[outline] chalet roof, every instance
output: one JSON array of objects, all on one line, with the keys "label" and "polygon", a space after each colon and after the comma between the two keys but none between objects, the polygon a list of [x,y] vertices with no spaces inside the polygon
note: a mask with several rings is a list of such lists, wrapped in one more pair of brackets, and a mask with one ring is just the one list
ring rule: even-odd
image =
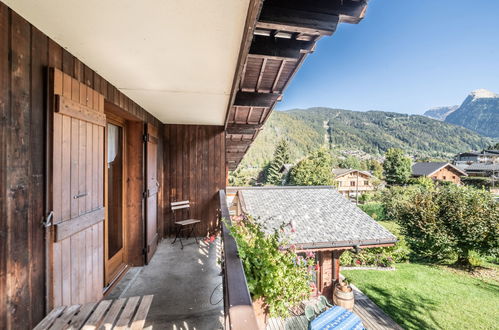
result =
[{"label": "chalet roof", "polygon": [[243,188],[238,191],[238,195],[241,201],[243,211],[254,217],[266,225],[266,230],[270,232],[284,224],[292,223],[296,231],[293,232],[287,227],[291,244],[296,244],[301,249],[315,249],[337,247],[344,247],[389,244],[396,242],[396,237],[370,217],[354,204],[341,195],[333,187],[325,186],[323,187],[277,187]]},{"label": "chalet roof", "polygon": [[475,163],[473,164],[472,164],[465,169],[467,171],[485,171],[483,172],[492,171],[499,171],[499,164],[493,164],[479,163]]},{"label": "chalet roof", "polygon": [[452,168],[463,175],[466,175],[466,173],[460,169],[453,165],[447,162],[421,162],[413,164],[412,169],[412,175],[415,176],[428,176],[441,169],[448,166]]},{"label": "chalet roof", "polygon": [[332,172],[336,177],[340,177],[348,174],[354,172],[358,172],[367,176],[372,177],[374,176],[369,172],[367,171],[363,171],[355,169],[345,169],[339,168],[337,169],[333,169]]}]

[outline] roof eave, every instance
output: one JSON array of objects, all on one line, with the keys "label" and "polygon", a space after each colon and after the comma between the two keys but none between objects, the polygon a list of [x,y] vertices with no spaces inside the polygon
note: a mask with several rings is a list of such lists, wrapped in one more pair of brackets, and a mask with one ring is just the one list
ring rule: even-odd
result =
[{"label": "roof eave", "polygon": [[395,238],[387,238],[385,239],[356,240],[348,241],[327,242],[313,243],[298,243],[294,244],[298,251],[313,250],[328,250],[351,249],[357,247],[362,248],[383,247],[388,246],[392,246],[396,244],[398,240]]}]

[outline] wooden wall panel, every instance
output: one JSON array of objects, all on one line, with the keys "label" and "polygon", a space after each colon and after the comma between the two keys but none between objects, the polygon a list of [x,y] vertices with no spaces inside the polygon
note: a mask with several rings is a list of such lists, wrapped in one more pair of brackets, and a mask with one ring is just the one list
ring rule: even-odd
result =
[{"label": "wooden wall panel", "polygon": [[[45,148],[45,125],[47,121],[57,127],[56,134],[62,134],[62,130],[71,128],[71,121],[56,123],[58,119],[47,117],[47,67],[58,68],[91,88],[95,88],[106,96],[107,101],[121,105],[126,111],[159,128],[163,125],[155,118],[120,92],[91,69],[10,9],[0,1],[0,219],[0,304],[0,329],[29,329],[39,322],[46,312],[45,295],[45,244],[44,231],[41,222],[46,213],[44,185],[46,179]],[[89,273],[88,244],[103,240],[103,229],[101,225],[78,236],[75,241],[86,246],[73,257],[87,260],[84,271]],[[89,144],[90,135],[94,133],[92,126],[78,124],[78,143]],[[76,206],[64,210],[69,217],[71,211],[79,213],[94,203],[102,202],[103,196],[97,196],[96,200],[87,199]],[[68,246],[61,247],[60,257],[53,267],[61,267],[71,262]],[[74,89],[71,84],[72,97],[86,98],[87,88]],[[62,208],[62,196],[54,197],[54,205],[60,218]],[[92,254],[94,264],[103,263],[103,250]],[[64,290],[71,290],[71,278],[61,274],[60,281],[65,282]],[[63,300],[63,290],[53,293],[57,299]],[[88,173],[81,173],[88,185]],[[69,163],[63,168],[67,173],[71,168]],[[60,146],[55,152],[62,154],[64,149]],[[88,157],[82,153],[77,155],[81,159]],[[92,94],[88,99],[93,103],[94,99]],[[67,181],[58,176],[61,183]],[[160,158],[158,168],[162,167]]]},{"label": "wooden wall panel", "polygon": [[163,136],[163,146],[164,168],[162,209],[164,210],[164,232],[166,237],[174,234],[175,227],[173,221],[170,205],[172,201],[191,200],[191,217],[203,220],[198,228],[201,236],[214,232],[218,225],[217,216],[219,207],[218,202],[218,191],[226,186],[225,157],[225,134],[223,127],[213,126],[183,125],[164,125]]}]

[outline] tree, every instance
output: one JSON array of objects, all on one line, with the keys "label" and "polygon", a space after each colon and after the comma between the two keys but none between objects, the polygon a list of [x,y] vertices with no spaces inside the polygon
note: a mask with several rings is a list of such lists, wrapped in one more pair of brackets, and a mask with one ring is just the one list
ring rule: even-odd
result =
[{"label": "tree", "polygon": [[357,157],[352,156],[348,156],[345,158],[340,160],[338,165],[339,165],[340,168],[347,169],[352,169],[363,170],[361,162]]},{"label": "tree", "polygon": [[387,150],[385,156],[385,160],[383,164],[383,167],[385,179],[389,184],[402,184],[406,183],[409,179],[411,175],[412,171],[412,162],[410,158],[406,157],[401,149],[395,148],[391,148]]},{"label": "tree", "polygon": [[491,145],[490,145],[488,149],[495,150],[499,150],[499,142],[496,143]]},{"label": "tree", "polygon": [[290,177],[291,184],[304,186],[311,185],[332,185],[334,181],[332,173],[332,157],[328,150],[324,148],[320,148],[309,156],[301,161],[291,170]]},{"label": "tree", "polygon": [[407,198],[406,200],[390,206],[396,208],[397,219],[408,242],[412,249],[418,256],[433,259],[447,259],[454,257],[457,263],[469,265],[471,253],[489,254],[499,248],[499,203],[495,202],[489,192],[469,187],[453,185],[426,188],[420,185],[416,188],[412,185]]},{"label": "tree", "polygon": [[285,139],[281,139],[278,143],[275,149],[273,159],[270,163],[266,171],[266,175],[265,182],[266,184],[275,185],[282,185],[282,175],[280,171],[283,165],[290,162],[289,146]]},{"label": "tree", "polygon": [[382,164],[378,161],[374,159],[372,159],[368,161],[368,168],[375,177],[379,179],[382,179],[383,175],[383,168]]}]

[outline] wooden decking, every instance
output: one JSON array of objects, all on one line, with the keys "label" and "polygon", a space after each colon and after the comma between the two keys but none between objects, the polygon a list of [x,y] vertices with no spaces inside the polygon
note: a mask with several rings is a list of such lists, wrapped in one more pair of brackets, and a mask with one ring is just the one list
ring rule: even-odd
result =
[{"label": "wooden decking", "polygon": [[83,329],[87,330],[92,329],[125,329],[138,330],[143,328],[153,298],[152,294],[141,297],[122,298],[115,300],[103,300],[100,302],[89,303],[81,305],[74,305],[57,307],[48,314],[33,330],[42,330],[49,329],[53,330],[72,329]]},{"label": "wooden decking", "polygon": [[382,310],[370,299],[357,288],[353,284],[352,286],[354,290],[355,298],[355,304],[353,312],[361,318],[365,328],[370,330],[389,329],[402,330],[403,328],[396,323],[393,319]]},{"label": "wooden decking", "polygon": [[[353,286],[355,297],[355,304],[353,312],[358,315],[361,319],[365,328],[369,330],[391,329],[398,330],[404,329],[398,325],[391,317],[384,312],[371,300],[357,288]],[[304,315],[300,315],[298,316],[292,316],[285,319],[279,318],[273,318],[269,319],[266,330],[304,330],[308,329],[308,321]]]}]

